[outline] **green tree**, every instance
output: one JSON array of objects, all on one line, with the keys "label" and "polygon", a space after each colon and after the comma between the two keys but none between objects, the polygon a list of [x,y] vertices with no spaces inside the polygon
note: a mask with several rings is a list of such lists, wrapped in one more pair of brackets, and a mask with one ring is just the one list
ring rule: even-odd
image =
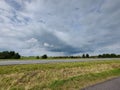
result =
[{"label": "green tree", "polygon": [[0,59],[19,59],[21,56],[17,53],[16,53],[13,51],[2,51],[4,52],[0,52]]},{"label": "green tree", "polygon": [[89,58],[89,54],[86,54],[86,58]]},{"label": "green tree", "polygon": [[85,58],[85,54],[84,55],[83,53],[82,58]]},{"label": "green tree", "polygon": [[45,53],[42,57],[42,59],[47,59],[47,55]]},{"label": "green tree", "polygon": [[15,59],[20,59],[21,56],[17,53],[15,55]]}]

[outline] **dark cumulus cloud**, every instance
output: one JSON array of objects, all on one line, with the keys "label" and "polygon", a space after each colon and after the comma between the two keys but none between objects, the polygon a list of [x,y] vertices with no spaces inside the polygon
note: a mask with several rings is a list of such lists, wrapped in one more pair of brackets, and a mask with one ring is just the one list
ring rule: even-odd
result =
[{"label": "dark cumulus cloud", "polygon": [[7,50],[14,50],[18,52],[23,55],[41,55],[47,53],[45,54],[52,55],[78,55],[84,53],[96,54],[103,53],[120,53],[120,18],[120,0],[66,0],[0,0],[0,51]]},{"label": "dark cumulus cloud", "polygon": [[45,47],[47,51],[54,52],[61,52],[68,55],[70,54],[71,55],[72,54],[84,52],[84,48],[82,51],[82,49],[77,47],[73,47],[73,46],[68,44],[62,40],[61,40],[55,35],[51,32],[45,31],[45,30],[39,35],[40,34],[35,35],[35,38],[39,41],[37,42],[41,42],[39,44],[44,46],[42,47]]}]

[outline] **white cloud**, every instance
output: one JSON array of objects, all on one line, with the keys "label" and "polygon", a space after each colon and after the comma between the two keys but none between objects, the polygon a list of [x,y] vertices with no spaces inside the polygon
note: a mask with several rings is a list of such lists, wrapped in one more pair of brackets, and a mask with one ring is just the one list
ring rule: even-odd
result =
[{"label": "white cloud", "polygon": [[[0,50],[13,50],[18,51],[23,55],[36,55],[47,53],[50,55],[55,55],[74,54],[78,54],[87,52],[92,53],[103,53],[107,52],[114,53],[120,53],[120,48],[117,47],[120,45],[119,41],[120,35],[119,36],[120,30],[119,31],[120,26],[120,22],[119,18],[120,12],[120,5],[119,7],[120,1],[118,0],[99,0],[101,1],[95,0],[59,0],[25,0],[1,0],[0,3]],[[113,47],[115,48],[110,48]]]}]

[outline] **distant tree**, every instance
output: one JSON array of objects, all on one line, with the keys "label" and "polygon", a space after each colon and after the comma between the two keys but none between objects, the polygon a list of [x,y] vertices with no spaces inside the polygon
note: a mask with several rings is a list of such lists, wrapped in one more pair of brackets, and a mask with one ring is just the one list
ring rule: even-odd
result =
[{"label": "distant tree", "polygon": [[47,55],[45,53],[42,57],[42,59],[47,59]]},{"label": "distant tree", "polygon": [[74,56],[70,56],[70,58],[74,58]]},{"label": "distant tree", "polygon": [[106,54],[98,55],[98,58],[116,58],[120,55],[117,55],[113,53],[111,54]]},{"label": "distant tree", "polygon": [[5,59],[7,59],[11,57],[8,51],[3,51],[2,54],[3,55]]},{"label": "distant tree", "polygon": [[36,55],[36,59],[39,59],[41,57],[37,56]]},{"label": "distant tree", "polygon": [[19,53],[16,53],[14,56],[15,59],[20,59],[21,55],[20,57]]},{"label": "distant tree", "polygon": [[84,55],[83,53],[82,58],[85,58],[85,54]]},{"label": "distant tree", "polygon": [[120,58],[120,55],[117,55],[117,58]]},{"label": "distant tree", "polygon": [[13,51],[8,52],[10,53],[10,56],[14,56],[15,54],[15,52]]},{"label": "distant tree", "polygon": [[109,56],[111,56],[111,58],[117,57],[117,55],[113,53]]},{"label": "distant tree", "polygon": [[13,51],[8,52],[10,51],[2,51],[4,52],[0,52],[0,59],[19,59],[21,56],[17,53],[16,53]]},{"label": "distant tree", "polygon": [[98,55],[98,58],[102,58],[102,55]]},{"label": "distant tree", "polygon": [[89,58],[89,54],[86,54],[86,58]]}]

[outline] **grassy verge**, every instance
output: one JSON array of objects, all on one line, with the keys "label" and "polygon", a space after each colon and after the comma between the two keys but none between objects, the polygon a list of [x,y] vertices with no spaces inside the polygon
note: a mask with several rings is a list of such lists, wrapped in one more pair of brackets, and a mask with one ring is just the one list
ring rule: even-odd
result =
[{"label": "grassy verge", "polygon": [[93,84],[118,76],[120,76],[120,61],[118,60],[115,60],[111,61],[102,61],[86,62],[82,62],[64,63],[44,64],[23,65],[5,66],[0,66],[0,90],[78,90],[82,88],[90,85]]},{"label": "grassy verge", "polygon": [[80,89],[89,85],[96,84],[94,83],[104,81],[113,77],[118,76],[120,75],[120,69],[113,69],[115,70],[111,70],[98,73],[91,73],[83,75],[82,75],[71,77],[67,79],[61,80],[57,80],[53,82],[50,86],[51,89],[52,87],[52,90],[67,90],[74,89],[72,90],[76,89]]}]

